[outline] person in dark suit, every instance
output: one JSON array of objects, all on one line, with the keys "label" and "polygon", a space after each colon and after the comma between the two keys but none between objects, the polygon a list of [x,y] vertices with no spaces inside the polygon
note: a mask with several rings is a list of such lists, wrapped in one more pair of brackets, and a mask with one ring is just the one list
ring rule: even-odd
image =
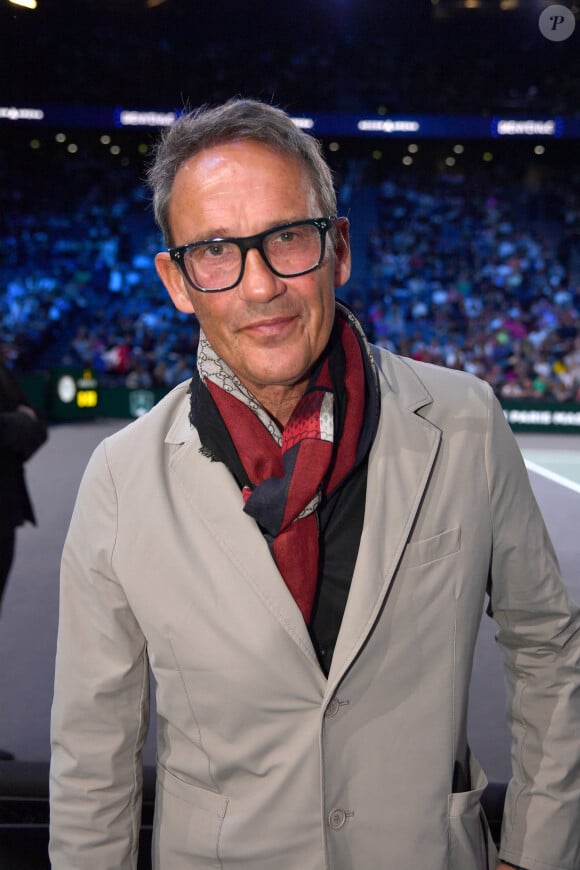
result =
[{"label": "person in dark suit", "polygon": [[[15,376],[4,362],[4,350],[0,345],[0,608],[14,557],[17,527],[27,522],[35,524],[35,515],[26,484],[24,464],[47,439],[47,428],[22,391]],[[0,760],[11,760],[11,753],[0,750]]]}]

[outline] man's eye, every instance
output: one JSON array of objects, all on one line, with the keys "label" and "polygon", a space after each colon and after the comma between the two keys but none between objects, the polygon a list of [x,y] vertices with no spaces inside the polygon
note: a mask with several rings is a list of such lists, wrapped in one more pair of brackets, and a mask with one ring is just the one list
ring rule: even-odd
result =
[{"label": "man's eye", "polygon": [[299,241],[301,237],[299,233],[293,230],[284,230],[278,234],[272,241],[276,244],[283,245],[287,245],[295,243]]},{"label": "man's eye", "polygon": [[213,244],[209,245],[202,249],[204,255],[211,257],[218,257],[222,256],[226,253],[228,249],[225,245],[218,243]]},{"label": "man's eye", "polygon": [[193,257],[194,261],[200,263],[209,260],[225,259],[231,256],[235,253],[232,246],[221,242],[213,242],[193,248],[191,256]]}]

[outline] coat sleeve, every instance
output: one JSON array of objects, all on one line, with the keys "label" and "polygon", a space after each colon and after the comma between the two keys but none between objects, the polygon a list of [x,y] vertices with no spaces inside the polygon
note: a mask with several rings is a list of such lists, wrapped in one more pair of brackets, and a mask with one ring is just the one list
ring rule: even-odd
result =
[{"label": "coat sleeve", "polygon": [[503,860],[530,870],[578,870],[580,866],[580,617],[578,608],[570,601],[560,575],[557,559],[529,483],[527,472],[517,445],[498,403],[490,398],[490,421],[486,458],[494,536],[489,591],[489,612],[500,626],[496,637],[504,653],[507,689],[507,713],[512,736],[512,777],[507,790],[500,855]]},{"label": "coat sleeve", "polygon": [[133,870],[137,867],[142,785],[141,751],[147,732],[149,712],[149,673],[145,640],[112,567],[117,518],[115,487],[107,463],[104,443],[94,453],[82,481],[62,556],[60,606],[54,695],[51,724],[51,823],[50,856],[53,870]]}]

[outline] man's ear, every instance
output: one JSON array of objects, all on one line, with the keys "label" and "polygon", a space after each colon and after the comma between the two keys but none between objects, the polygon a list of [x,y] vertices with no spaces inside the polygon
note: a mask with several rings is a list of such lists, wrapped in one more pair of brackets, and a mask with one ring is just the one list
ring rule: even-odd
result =
[{"label": "man's ear", "polygon": [[348,280],[350,276],[351,266],[350,236],[349,233],[349,222],[347,218],[339,218],[335,224],[334,229],[336,236],[334,248],[335,253],[334,276],[334,282],[335,288],[343,286]]},{"label": "man's ear", "polygon": [[168,252],[160,252],[155,257],[155,265],[157,272],[163,283],[175,307],[180,311],[187,313],[195,313],[193,304],[187,284],[179,268],[172,260]]}]

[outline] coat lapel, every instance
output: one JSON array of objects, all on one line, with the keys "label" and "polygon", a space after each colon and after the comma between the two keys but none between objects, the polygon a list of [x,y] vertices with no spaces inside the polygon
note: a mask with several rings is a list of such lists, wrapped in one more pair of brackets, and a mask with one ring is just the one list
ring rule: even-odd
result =
[{"label": "coat lapel", "polygon": [[199,453],[201,443],[188,418],[188,403],[184,401],[165,439],[176,448],[170,462],[170,470],[200,522],[227,553],[233,566],[251,588],[256,603],[252,618],[258,618],[260,604],[291,637],[318,674],[321,691],[330,695],[362,646],[388,593],[411,530],[439,448],[441,431],[416,412],[432,402],[432,398],[420,380],[401,358],[377,352],[376,359],[381,387],[381,410],[378,431],[370,454],[364,526],[350,592],[335,650],[327,686],[299,609],[276,567],[263,537],[253,520],[243,512],[241,494],[232,476],[222,463],[211,461]]},{"label": "coat lapel", "polygon": [[215,462],[200,454],[201,443],[197,431],[189,425],[187,401],[180,410],[166,438],[166,442],[177,446],[170,462],[170,473],[182,490],[198,521],[217,542],[230,559],[232,566],[244,579],[252,589],[247,605],[252,607],[252,618],[257,619],[261,613],[268,612],[292,638],[302,652],[321,674],[321,688],[325,682],[308,631],[298,607],[271,557],[268,547],[254,520],[243,512],[242,496],[234,479],[222,462]]},{"label": "coat lapel", "polygon": [[379,425],[370,456],[363,532],[348,600],[335,650],[328,682],[328,693],[333,692],[339,679],[354,659],[371,629],[388,592],[410,533],[438,451],[441,434],[439,429],[416,413],[419,409],[431,403],[432,398],[422,383],[402,359],[388,355],[377,355],[381,393],[381,409]]}]

